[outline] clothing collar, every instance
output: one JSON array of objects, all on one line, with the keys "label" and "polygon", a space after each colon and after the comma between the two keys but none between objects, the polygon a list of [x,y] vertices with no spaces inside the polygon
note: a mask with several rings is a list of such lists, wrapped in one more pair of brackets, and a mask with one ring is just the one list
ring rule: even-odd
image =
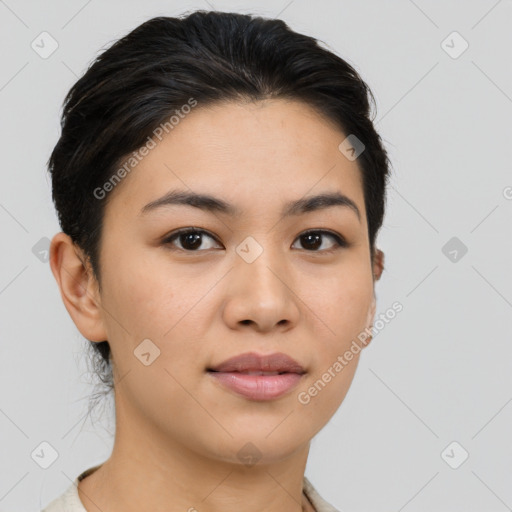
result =
[{"label": "clothing collar", "polygon": [[[80,499],[78,492],[78,483],[87,476],[91,474],[103,464],[100,464],[89,468],[76,477],[74,481],[63,494],[51,502],[42,512],[87,512]],[[321,497],[307,477],[304,477],[303,484],[303,492],[312,504],[316,512],[340,512]]]}]

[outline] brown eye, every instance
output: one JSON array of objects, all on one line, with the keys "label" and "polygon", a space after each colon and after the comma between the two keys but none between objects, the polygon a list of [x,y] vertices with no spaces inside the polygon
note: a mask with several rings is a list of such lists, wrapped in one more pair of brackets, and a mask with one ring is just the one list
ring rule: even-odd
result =
[{"label": "brown eye", "polygon": [[[191,252],[202,252],[202,251],[215,248],[215,244],[220,245],[217,239],[204,230],[193,228],[184,228],[174,232],[163,241],[164,245],[170,245],[173,249]],[[298,238],[303,249],[312,252],[328,253],[343,247],[348,247],[348,243],[341,236],[336,233],[324,230],[311,230],[301,234]],[[332,244],[327,243],[327,248],[325,242],[330,239]]]},{"label": "brown eye", "polygon": [[[348,245],[342,237],[335,233],[324,230],[312,230],[301,234],[298,238],[303,248],[311,252],[329,252],[341,247],[347,247]],[[326,237],[334,241],[334,246],[332,246],[318,250],[324,243]]]},{"label": "brown eye", "polygon": [[[203,230],[186,228],[186,229],[179,230],[173,233],[162,242],[166,245],[173,245],[178,249],[193,252],[200,252],[200,251],[212,248],[210,243],[205,245],[208,245],[202,249],[198,249],[204,244],[206,238],[216,242],[215,238]],[[178,241],[178,245],[174,244]]]}]

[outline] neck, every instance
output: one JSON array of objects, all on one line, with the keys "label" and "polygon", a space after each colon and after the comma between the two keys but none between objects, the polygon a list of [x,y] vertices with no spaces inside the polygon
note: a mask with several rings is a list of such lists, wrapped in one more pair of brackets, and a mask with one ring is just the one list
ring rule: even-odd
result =
[{"label": "neck", "polygon": [[[216,512],[244,511],[249,512],[290,512],[315,511],[303,493],[303,480],[309,448],[309,442],[300,446],[293,452],[278,458],[263,455],[254,465],[245,465],[235,456],[207,452],[209,447],[187,445],[183,440],[175,439],[133,415],[123,418],[123,408],[116,403],[116,420],[117,430],[112,453],[109,459],[94,472],[81,481],[78,486],[79,496],[87,511],[132,512],[143,510],[161,511]],[[234,446],[243,446],[247,440],[234,440]],[[199,424],[196,428],[205,428]]]}]

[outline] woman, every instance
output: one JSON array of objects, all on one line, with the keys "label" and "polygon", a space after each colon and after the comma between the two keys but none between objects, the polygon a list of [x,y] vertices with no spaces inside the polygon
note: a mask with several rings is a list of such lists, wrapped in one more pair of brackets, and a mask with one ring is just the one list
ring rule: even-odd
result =
[{"label": "woman", "polygon": [[383,220],[389,165],[387,154],[369,116],[371,91],[351,66],[307,36],[295,33],[282,21],[239,14],[198,11],[181,18],[158,17],[145,22],[102,53],[68,93],[63,110],[62,133],[48,163],[52,177],[53,197],[62,230],[51,240],[50,263],[68,313],[98,357],[98,374],[114,393],[116,421],[114,448],[108,460],[81,473],[64,494],[53,501],[45,510],[128,512],[132,510],[201,511],[334,511],[304,475],[311,439],[323,428],[341,404],[350,386],[362,348],[368,344],[375,311],[374,284],[383,271],[383,254],[374,244]]}]

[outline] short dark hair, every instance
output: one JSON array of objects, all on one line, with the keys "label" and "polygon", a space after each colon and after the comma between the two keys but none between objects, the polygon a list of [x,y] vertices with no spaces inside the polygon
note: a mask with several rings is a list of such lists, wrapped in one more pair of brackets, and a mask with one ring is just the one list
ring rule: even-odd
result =
[{"label": "short dark hair", "polygon": [[[145,143],[157,127],[168,120],[170,115],[194,98],[201,107],[224,101],[253,101],[276,98],[304,101],[347,135],[353,134],[366,146],[356,161],[361,169],[371,255],[374,256],[375,238],[384,218],[386,187],[391,164],[371,118],[370,101],[375,105],[373,94],[354,68],[343,59],[321,46],[316,39],[293,31],[281,20],[245,14],[199,10],[176,17],[156,17],[148,20],[114,43],[94,60],[85,73],[70,89],[64,100],[61,122],[62,133],[48,161],[48,167],[52,180],[52,195],[61,228],[85,254],[101,289],[101,271],[99,263],[103,218],[108,199],[98,201],[93,192],[107,183],[121,163]],[[109,342],[105,341],[92,343],[96,371],[104,384],[113,389]]]}]

